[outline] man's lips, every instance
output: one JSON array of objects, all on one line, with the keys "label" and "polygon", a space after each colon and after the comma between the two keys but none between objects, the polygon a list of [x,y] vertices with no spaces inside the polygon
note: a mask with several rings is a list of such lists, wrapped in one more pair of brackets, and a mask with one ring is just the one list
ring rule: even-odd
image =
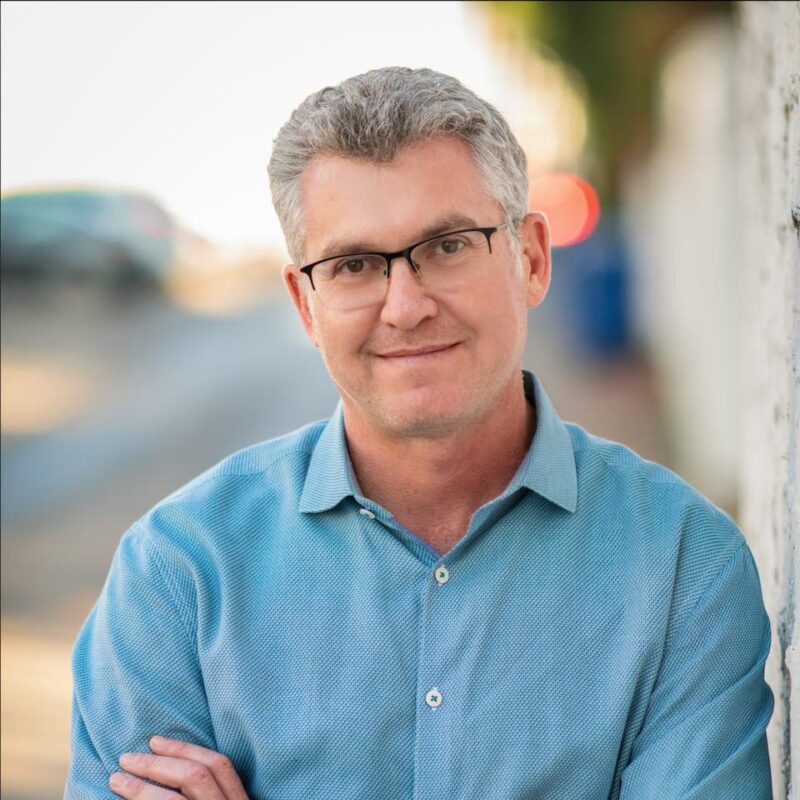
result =
[{"label": "man's lips", "polygon": [[399,358],[420,356],[443,352],[456,346],[459,342],[431,345],[415,348],[405,348],[386,352],[376,353],[377,356],[383,358]]}]

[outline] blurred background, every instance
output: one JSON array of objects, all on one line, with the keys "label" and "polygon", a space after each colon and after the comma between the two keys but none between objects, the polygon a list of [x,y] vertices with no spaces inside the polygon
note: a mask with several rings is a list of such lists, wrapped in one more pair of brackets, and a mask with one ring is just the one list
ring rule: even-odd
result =
[{"label": "blurred background", "polygon": [[532,315],[526,365],[540,376],[561,415],[675,470],[736,518],[739,512],[740,436],[741,222],[736,201],[735,81],[741,8],[728,2],[78,3],[5,3],[2,12],[2,796],[11,800],[61,797],[69,758],[70,652],[77,632],[98,595],[119,539],[131,523],[167,494],[234,450],[329,415],[337,398],[320,360],[295,319],[278,272],[287,258],[269,196],[266,167],[276,131],[306,94],[368,69],[394,64],[431,67],[454,75],[504,112],[529,157],[532,207],[548,213],[555,245],[552,293]]}]

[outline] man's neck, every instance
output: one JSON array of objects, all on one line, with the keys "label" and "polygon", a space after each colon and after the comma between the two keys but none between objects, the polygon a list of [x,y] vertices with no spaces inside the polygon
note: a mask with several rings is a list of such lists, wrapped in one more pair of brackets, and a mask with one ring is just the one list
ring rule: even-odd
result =
[{"label": "man's neck", "polygon": [[364,495],[386,508],[402,524],[430,543],[440,552],[446,552],[465,532],[473,513],[484,504],[503,492],[527,453],[536,427],[536,416],[533,406],[526,401],[521,385],[510,395],[505,402],[465,428],[446,436],[431,438],[403,438],[383,435],[369,427],[357,414],[345,415],[348,448],[355,473]]}]

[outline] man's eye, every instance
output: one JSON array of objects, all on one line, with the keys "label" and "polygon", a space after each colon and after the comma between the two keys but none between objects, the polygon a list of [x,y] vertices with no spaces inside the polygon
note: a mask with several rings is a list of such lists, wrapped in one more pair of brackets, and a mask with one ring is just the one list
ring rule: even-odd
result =
[{"label": "man's eye", "polygon": [[365,259],[349,259],[339,263],[336,267],[336,273],[353,274],[357,274],[363,272],[368,266]]},{"label": "man's eye", "polygon": [[440,254],[449,255],[457,253],[465,247],[465,242],[459,239],[446,239],[438,241],[436,248]]}]

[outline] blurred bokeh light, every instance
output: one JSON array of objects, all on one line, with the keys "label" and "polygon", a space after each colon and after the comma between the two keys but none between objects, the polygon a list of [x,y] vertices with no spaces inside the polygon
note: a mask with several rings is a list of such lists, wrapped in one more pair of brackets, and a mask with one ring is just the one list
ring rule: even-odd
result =
[{"label": "blurred bokeh light", "polygon": [[565,173],[546,173],[532,178],[530,182],[530,209],[544,212],[547,216],[551,235],[551,245],[555,247],[563,247],[579,243],[589,237],[596,227],[600,214],[600,207],[596,191],[587,181],[578,176]]}]

